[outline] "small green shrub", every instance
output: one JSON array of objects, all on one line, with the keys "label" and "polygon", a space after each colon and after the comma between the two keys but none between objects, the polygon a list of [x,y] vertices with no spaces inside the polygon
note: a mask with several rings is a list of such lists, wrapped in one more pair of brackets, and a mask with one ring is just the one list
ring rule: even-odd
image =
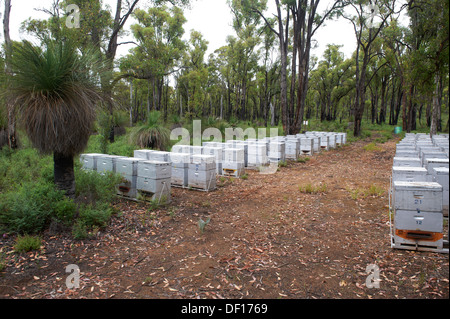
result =
[{"label": "small green shrub", "polygon": [[325,184],[321,184],[317,186],[313,186],[311,183],[307,183],[309,184],[299,186],[299,188],[300,192],[305,193],[313,194],[322,193],[326,193],[327,191],[327,185]]},{"label": "small green shrub", "polygon": [[59,207],[57,203],[65,198],[61,191],[56,190],[54,184],[41,182],[42,183],[27,183],[19,187],[16,191],[0,194],[0,227],[5,228],[4,231],[9,232],[13,232],[25,234],[34,234],[42,231],[48,226],[52,216],[56,216],[55,211],[59,211],[60,214],[66,214],[61,211],[68,211]]},{"label": "small green shrub", "polygon": [[116,189],[116,185],[122,181],[122,177],[119,175],[111,172],[107,172],[103,175],[95,171],[87,170],[83,170],[81,169],[76,172],[76,196],[83,198],[89,203],[104,202],[110,202],[114,200]]},{"label": "small green shrub", "polygon": [[19,236],[16,238],[16,242],[14,246],[14,251],[19,253],[23,252],[27,252],[40,249],[41,245],[41,240],[40,238],[36,236],[25,235],[23,236]]},{"label": "small green shrub", "polygon": [[297,162],[302,163],[304,163],[310,160],[310,158],[308,157],[299,157],[297,160]]},{"label": "small green shrub", "polygon": [[380,151],[383,149],[374,142],[372,142],[368,144],[363,147],[364,150],[366,151],[373,152]]},{"label": "small green shrub", "polygon": [[87,205],[79,208],[79,219],[88,227],[97,226],[101,227],[105,227],[110,218],[113,213],[112,207],[107,203],[98,203],[95,206],[91,205]]}]

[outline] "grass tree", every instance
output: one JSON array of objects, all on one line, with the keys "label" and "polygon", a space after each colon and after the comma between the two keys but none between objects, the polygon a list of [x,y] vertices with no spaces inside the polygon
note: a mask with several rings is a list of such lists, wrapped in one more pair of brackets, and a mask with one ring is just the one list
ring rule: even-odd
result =
[{"label": "grass tree", "polygon": [[165,150],[169,147],[170,141],[170,130],[165,127],[164,126],[160,119],[161,115],[160,111],[151,111],[148,116],[147,122],[144,124],[133,129],[130,135],[130,142],[135,144],[142,148],[150,148],[154,149]]},{"label": "grass tree", "polygon": [[98,60],[95,55],[85,51],[82,56],[70,41],[54,41],[48,40],[40,47],[25,41],[14,46],[11,64],[13,76],[10,83],[9,94],[13,99],[19,119],[34,147],[44,154],[53,154],[54,166],[54,180],[58,189],[63,190],[68,197],[75,197],[74,157],[82,152],[86,147],[95,119],[95,106],[101,98],[96,80]]}]

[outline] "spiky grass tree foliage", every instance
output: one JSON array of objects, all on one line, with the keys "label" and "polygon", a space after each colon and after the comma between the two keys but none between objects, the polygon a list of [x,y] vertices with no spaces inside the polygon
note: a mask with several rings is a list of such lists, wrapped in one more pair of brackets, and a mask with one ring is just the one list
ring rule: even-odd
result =
[{"label": "spiky grass tree foliage", "polygon": [[148,116],[147,123],[141,126],[139,126],[133,129],[130,135],[130,141],[135,144],[142,148],[150,148],[154,149],[165,150],[168,148],[170,140],[170,132],[162,123],[160,119],[161,115],[159,111],[151,111]]},{"label": "spiky grass tree foliage", "polygon": [[95,106],[100,97],[98,87],[95,82],[96,75],[93,71],[97,65],[98,60],[94,54],[87,52],[80,56],[76,47],[69,41],[56,41],[46,40],[42,48],[25,41],[15,46],[13,50],[12,61],[12,69],[13,75],[9,92],[17,109],[20,121],[33,145],[43,154],[53,154],[54,164],[54,180],[57,187],[66,192],[66,196],[73,197],[75,193],[74,156],[81,153],[86,147],[95,119]]}]

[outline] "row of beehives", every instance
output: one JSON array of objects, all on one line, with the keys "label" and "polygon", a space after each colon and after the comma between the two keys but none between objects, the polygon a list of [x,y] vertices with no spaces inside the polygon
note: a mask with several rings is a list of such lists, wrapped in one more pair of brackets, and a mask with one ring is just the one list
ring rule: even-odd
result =
[{"label": "row of beehives", "polygon": [[308,132],[307,133],[254,140],[250,139],[244,141],[236,140],[231,140],[224,143],[212,142],[204,142],[203,146],[175,145],[170,152],[150,150],[135,150],[133,158],[100,154],[81,154],[81,160],[85,169],[91,169],[100,172],[111,171],[121,174],[126,181],[117,187],[118,194],[126,197],[149,200],[170,199],[170,192],[171,186],[207,191],[216,189],[216,175],[240,177],[245,173],[245,168],[254,168],[289,159],[296,159],[302,155],[311,155],[322,150],[327,150],[346,143],[346,133]]},{"label": "row of beehives", "polygon": [[409,133],[396,145],[396,153],[393,161],[392,176],[392,206],[394,222],[391,236],[392,242],[392,247],[396,248],[448,252],[448,248],[444,248],[444,244],[448,244],[448,240],[444,240],[443,227],[444,216],[448,218],[449,194],[449,140],[448,135],[435,135],[431,139],[430,135]]}]

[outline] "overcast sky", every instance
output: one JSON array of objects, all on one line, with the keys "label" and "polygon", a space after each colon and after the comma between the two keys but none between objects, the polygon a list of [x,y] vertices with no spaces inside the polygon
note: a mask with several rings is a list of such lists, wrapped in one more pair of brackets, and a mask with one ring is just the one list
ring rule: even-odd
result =
[{"label": "overcast sky", "polygon": [[[191,9],[186,9],[184,12],[187,22],[184,26],[185,32],[185,38],[188,39],[191,30],[194,29],[201,32],[206,40],[209,42],[207,56],[215,50],[226,44],[226,36],[235,34],[231,26],[232,21],[232,17],[226,0],[194,0],[191,5]],[[318,47],[312,50],[312,54],[321,58],[323,51],[327,44],[339,44],[344,46],[340,50],[344,52],[346,59],[350,57],[355,48],[355,36],[352,28],[348,21],[342,19],[338,21],[328,21],[325,26],[319,29],[315,37]],[[49,8],[53,0],[12,0],[12,5],[10,27],[11,36],[13,40],[19,40],[25,38],[30,38],[19,33],[20,23],[30,17],[37,19],[45,19],[49,17],[45,13],[34,10],[36,8]],[[123,45],[119,47],[118,55],[126,54],[130,46]],[[109,4],[114,12],[115,9],[115,0],[104,0],[104,4]],[[274,12],[273,0],[269,0],[272,10],[268,11],[267,15],[270,16]],[[4,0],[0,0],[1,7],[0,11],[3,16],[4,4]],[[331,1],[324,0],[321,3],[324,9]],[[150,2],[143,0],[141,3],[141,7]],[[127,28],[134,21],[127,21]],[[3,42],[3,32],[0,38]]]}]

